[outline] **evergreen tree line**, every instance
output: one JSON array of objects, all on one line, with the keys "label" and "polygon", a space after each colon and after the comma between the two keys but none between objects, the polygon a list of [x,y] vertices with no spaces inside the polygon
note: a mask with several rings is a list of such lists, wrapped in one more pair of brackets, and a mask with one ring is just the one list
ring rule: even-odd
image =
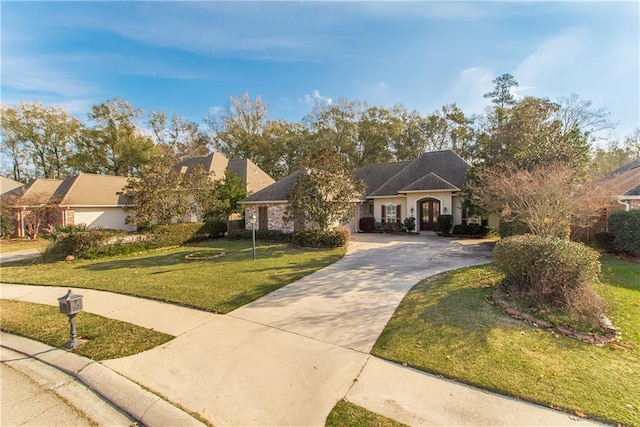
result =
[{"label": "evergreen tree line", "polygon": [[65,178],[79,172],[129,176],[139,176],[160,158],[164,164],[173,164],[186,158],[204,156],[213,150],[232,158],[248,158],[277,180],[297,170],[309,153],[323,148],[335,151],[346,170],[352,170],[370,163],[412,160],[423,152],[452,149],[471,164],[488,166],[506,161],[529,169],[540,163],[558,161],[582,168],[591,168],[602,174],[640,157],[640,128],[622,141],[609,141],[605,148],[595,143],[597,133],[613,128],[608,112],[573,94],[553,102],[547,98],[529,97],[515,100],[512,89],[519,84],[512,75],[504,74],[494,80],[494,90],[484,95],[493,103],[481,115],[467,115],[455,104],[445,105],[430,114],[424,115],[400,105],[387,108],[342,98],[332,103],[318,103],[299,123],[271,118],[267,104],[259,96],[252,100],[248,94],[232,98],[224,110],[204,118],[200,124],[176,115],[170,116],[159,110],[146,114],[119,97],[92,107],[86,123],[59,107],[30,102],[2,106],[1,140],[2,174],[22,182],[35,178]]}]

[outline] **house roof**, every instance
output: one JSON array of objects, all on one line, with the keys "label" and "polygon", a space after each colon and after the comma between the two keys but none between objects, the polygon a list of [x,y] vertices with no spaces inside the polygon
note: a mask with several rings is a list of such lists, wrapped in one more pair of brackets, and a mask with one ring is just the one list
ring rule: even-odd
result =
[{"label": "house roof", "polygon": [[219,152],[214,152],[206,156],[187,159],[175,165],[173,168],[183,173],[189,173],[198,165],[204,166],[205,171],[213,174],[214,179],[222,179],[227,168],[241,178],[246,186],[248,193],[256,192],[275,182],[273,179],[254,163],[248,159],[234,159],[230,160]]},{"label": "house roof", "polygon": [[607,175],[607,178],[614,179],[616,181],[615,185],[622,194],[619,196],[640,196],[640,160],[637,160],[622,167],[614,171]]},{"label": "house roof", "polygon": [[261,202],[259,203],[274,202],[283,202],[288,200],[289,193],[290,193],[300,176],[307,173],[306,169],[300,169],[295,172],[279,180],[244,199],[242,203],[254,203]]},{"label": "house roof", "polygon": [[24,185],[24,184],[14,180],[7,178],[3,176],[0,176],[0,194],[3,194],[13,190]]},{"label": "house roof", "polygon": [[459,188],[432,172],[421,178],[413,183],[403,188],[400,192],[418,191],[439,190],[445,190],[458,191],[461,189]]},{"label": "house roof", "polygon": [[63,207],[94,206],[109,207],[126,206],[130,203],[128,198],[124,195],[118,195],[127,184],[129,178],[120,176],[101,175],[81,173],[62,182],[53,195],[54,199],[60,200],[59,205]]},{"label": "house roof", "polygon": [[453,190],[462,188],[466,178],[466,173],[470,166],[454,152],[450,150],[425,153],[407,165],[378,188],[367,194],[367,197],[392,196],[404,191],[423,191],[449,189]]},{"label": "house roof", "polygon": [[4,194],[3,193],[3,198],[14,198],[17,205],[33,205],[34,203],[41,204],[48,202],[62,182],[62,180],[54,179],[46,179],[38,178],[23,186],[18,187]]},{"label": "house roof", "polygon": [[365,194],[369,194],[378,188],[405,167],[411,163],[411,161],[403,161],[405,162],[387,163],[378,163],[364,166],[355,171],[355,181],[362,180],[366,185]]},{"label": "house roof", "polygon": [[36,202],[41,203],[55,203],[62,207],[98,206],[103,207],[120,207],[128,205],[128,197],[116,194],[122,191],[129,178],[119,176],[99,175],[82,173],[64,180],[50,179],[37,179],[4,195],[18,197],[17,204],[27,206]]}]

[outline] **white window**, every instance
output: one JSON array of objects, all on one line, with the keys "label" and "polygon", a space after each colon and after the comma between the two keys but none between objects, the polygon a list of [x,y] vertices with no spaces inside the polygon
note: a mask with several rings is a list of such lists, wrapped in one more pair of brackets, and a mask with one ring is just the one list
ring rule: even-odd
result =
[{"label": "white window", "polygon": [[395,223],[396,221],[396,205],[391,204],[386,206],[386,222],[389,223]]}]

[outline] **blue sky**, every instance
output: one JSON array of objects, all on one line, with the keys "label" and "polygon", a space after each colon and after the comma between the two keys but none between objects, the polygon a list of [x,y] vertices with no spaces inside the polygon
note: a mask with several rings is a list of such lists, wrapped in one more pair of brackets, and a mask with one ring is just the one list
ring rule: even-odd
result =
[{"label": "blue sky", "polygon": [[608,110],[617,128],[612,136],[622,137],[640,126],[640,2],[167,2],[4,2],[0,4],[2,31],[1,101],[13,104],[20,101],[41,101],[49,105],[62,105],[83,119],[91,106],[113,97],[122,97],[138,108],[176,113],[198,122],[227,105],[230,96],[259,95],[268,103],[272,118],[300,121],[311,110],[315,100],[327,101],[343,97],[383,106],[399,104],[427,115],[446,103],[456,103],[467,113],[480,113],[489,102],[481,96],[492,88],[491,80],[502,73],[512,73],[520,83],[517,95],[545,96],[553,100],[575,93]]}]

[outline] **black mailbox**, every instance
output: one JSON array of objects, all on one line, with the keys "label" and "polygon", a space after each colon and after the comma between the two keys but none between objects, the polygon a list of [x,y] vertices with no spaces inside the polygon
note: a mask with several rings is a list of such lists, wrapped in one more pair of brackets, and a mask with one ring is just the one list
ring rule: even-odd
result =
[{"label": "black mailbox", "polygon": [[62,297],[58,298],[60,312],[69,316],[74,315],[78,313],[83,310],[83,295],[73,294],[71,289],[69,289],[68,293]]}]

